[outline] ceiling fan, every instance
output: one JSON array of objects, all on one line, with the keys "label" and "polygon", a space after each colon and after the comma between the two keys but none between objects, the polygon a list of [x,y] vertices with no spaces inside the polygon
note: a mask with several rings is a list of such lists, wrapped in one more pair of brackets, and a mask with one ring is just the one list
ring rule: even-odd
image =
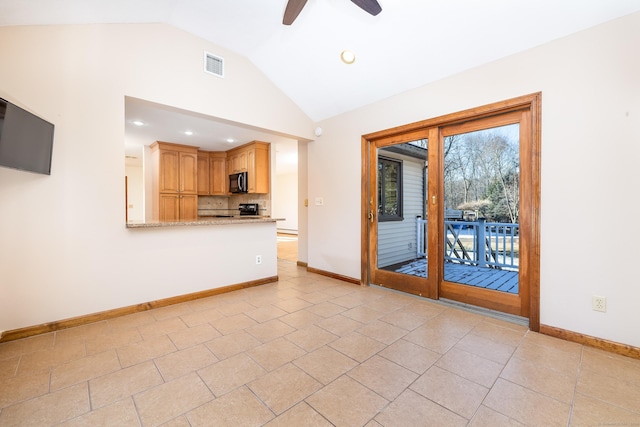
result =
[{"label": "ceiling fan", "polygon": [[[306,4],[307,0],[288,0],[283,19],[283,25],[291,25],[297,17]],[[377,0],[350,0],[356,5],[370,14],[374,16],[380,13],[382,9]]]}]

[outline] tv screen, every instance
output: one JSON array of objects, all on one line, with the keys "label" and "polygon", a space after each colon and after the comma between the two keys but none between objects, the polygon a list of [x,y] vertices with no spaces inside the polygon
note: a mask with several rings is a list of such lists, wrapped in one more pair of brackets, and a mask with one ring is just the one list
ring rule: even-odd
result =
[{"label": "tv screen", "polygon": [[0,166],[50,175],[53,143],[54,125],[15,105],[5,100],[0,97]]}]

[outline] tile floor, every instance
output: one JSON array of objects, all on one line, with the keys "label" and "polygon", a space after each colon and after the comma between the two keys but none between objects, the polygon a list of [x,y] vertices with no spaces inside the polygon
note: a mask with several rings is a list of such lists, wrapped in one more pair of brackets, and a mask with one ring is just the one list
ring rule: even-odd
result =
[{"label": "tile floor", "polygon": [[282,233],[279,232],[277,235],[277,256],[279,260],[285,260],[295,262],[297,262],[298,258],[298,239],[297,235]]},{"label": "tile floor", "polygon": [[364,288],[310,273],[288,261],[279,261],[280,282],[11,342],[0,344],[0,426],[278,426],[491,426],[512,425],[553,426],[640,426],[640,362],[527,331],[524,327],[375,287]]}]

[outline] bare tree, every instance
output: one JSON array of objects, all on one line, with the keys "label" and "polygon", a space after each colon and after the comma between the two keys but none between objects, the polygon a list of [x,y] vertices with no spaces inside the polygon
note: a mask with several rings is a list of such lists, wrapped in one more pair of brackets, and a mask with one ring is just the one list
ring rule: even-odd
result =
[{"label": "bare tree", "polygon": [[[449,136],[444,139],[445,207],[459,209],[470,204],[482,205],[484,214],[491,220],[516,223],[519,219],[519,142],[508,137],[508,133],[499,130],[485,130]],[[486,205],[488,199],[490,206]]]}]

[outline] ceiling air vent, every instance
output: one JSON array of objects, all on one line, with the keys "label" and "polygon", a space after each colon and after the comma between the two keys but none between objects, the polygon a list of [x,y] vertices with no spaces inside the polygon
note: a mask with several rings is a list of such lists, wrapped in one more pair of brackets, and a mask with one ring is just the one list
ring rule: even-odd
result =
[{"label": "ceiling air vent", "polygon": [[204,52],[204,66],[205,72],[215,75],[219,77],[224,77],[224,59],[220,57],[207,52]]}]

